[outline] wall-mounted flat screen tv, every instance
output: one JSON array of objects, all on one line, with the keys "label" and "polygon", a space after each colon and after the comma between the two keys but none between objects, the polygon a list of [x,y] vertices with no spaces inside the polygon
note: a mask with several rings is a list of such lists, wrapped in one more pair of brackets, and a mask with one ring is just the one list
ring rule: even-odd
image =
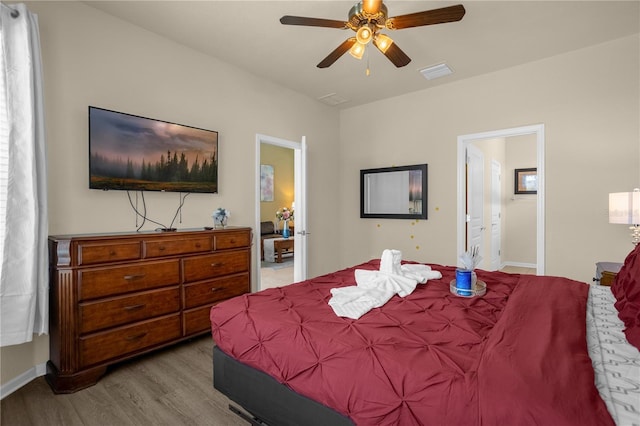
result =
[{"label": "wall-mounted flat screen tv", "polygon": [[91,189],[114,190],[157,191],[195,193],[218,193],[218,132],[138,116],[89,106],[89,169]]}]

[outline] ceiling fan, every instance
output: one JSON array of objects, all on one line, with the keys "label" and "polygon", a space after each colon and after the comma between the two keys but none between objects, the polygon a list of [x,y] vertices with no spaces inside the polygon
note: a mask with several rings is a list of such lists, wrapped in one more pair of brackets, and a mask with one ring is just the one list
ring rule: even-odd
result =
[{"label": "ceiling fan", "polygon": [[362,58],[367,44],[371,42],[397,67],[406,66],[411,60],[394,42],[391,38],[379,31],[384,29],[395,30],[437,24],[460,21],[465,13],[465,8],[461,5],[452,6],[404,15],[388,18],[388,11],[382,0],[362,0],[350,9],[348,22],[328,19],[293,16],[285,15],[279,21],[285,25],[293,25],[323,27],[342,29],[351,29],[356,33],[355,37],[348,38],[317,65],[318,68],[326,68],[330,66],[345,53],[349,51],[351,55],[358,59]]}]

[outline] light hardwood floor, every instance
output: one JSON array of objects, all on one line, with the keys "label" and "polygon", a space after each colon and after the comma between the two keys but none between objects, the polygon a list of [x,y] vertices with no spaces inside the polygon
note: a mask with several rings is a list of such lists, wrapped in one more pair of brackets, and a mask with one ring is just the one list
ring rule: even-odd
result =
[{"label": "light hardwood floor", "polygon": [[260,284],[262,289],[284,286],[293,283],[293,264],[289,265],[291,266],[281,268],[261,267],[261,273]]},{"label": "light hardwood floor", "polygon": [[2,426],[77,426],[179,425],[245,426],[249,424],[228,410],[229,400],[213,388],[212,354],[213,342],[210,336],[206,336],[120,364],[110,370],[96,385],[73,394],[54,395],[44,378],[40,377],[3,399],[0,405]]},{"label": "light hardwood floor", "polygon": [[506,266],[500,270],[502,272],[520,274],[528,274],[535,275],[536,273],[536,269],[534,268],[519,267],[513,266]]}]

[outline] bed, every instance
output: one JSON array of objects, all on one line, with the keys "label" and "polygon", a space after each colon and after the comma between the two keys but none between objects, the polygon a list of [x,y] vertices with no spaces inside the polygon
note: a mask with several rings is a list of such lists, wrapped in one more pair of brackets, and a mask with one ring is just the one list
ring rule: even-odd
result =
[{"label": "bed", "polygon": [[458,297],[449,290],[456,268],[430,264],[443,278],[418,285],[408,297],[392,297],[387,303],[355,320],[337,316],[328,305],[332,289],[354,285],[354,270],[378,270],[380,262],[376,260],[291,285],[241,296],[216,305],[211,310],[212,335],[214,340],[214,387],[246,410],[257,424],[280,425],[495,425],[518,424],[557,425],[640,425],[640,272],[640,246],[630,253],[612,288],[589,285],[565,278],[477,271],[478,279],[486,283],[487,291],[482,297]]}]

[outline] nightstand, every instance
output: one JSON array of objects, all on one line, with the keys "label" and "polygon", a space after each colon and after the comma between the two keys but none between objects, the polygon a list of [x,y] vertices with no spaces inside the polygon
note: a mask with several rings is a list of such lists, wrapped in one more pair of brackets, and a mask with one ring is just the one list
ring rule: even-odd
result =
[{"label": "nightstand", "polygon": [[622,263],[610,262],[596,262],[596,277],[592,280],[597,282],[601,285],[606,286],[611,286],[617,274],[620,270],[622,266]]}]

